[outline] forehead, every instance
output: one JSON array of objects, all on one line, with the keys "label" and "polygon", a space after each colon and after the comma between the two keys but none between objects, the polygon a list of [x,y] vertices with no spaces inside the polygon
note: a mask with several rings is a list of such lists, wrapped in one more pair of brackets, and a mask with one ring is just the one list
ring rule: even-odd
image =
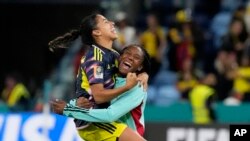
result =
[{"label": "forehead", "polygon": [[106,17],[105,17],[102,15],[98,14],[96,17],[96,20],[99,22],[105,20],[107,20]]},{"label": "forehead", "polygon": [[141,48],[139,47],[134,46],[130,46],[128,47],[123,51],[128,51],[133,54],[136,55],[143,57],[143,52]]}]

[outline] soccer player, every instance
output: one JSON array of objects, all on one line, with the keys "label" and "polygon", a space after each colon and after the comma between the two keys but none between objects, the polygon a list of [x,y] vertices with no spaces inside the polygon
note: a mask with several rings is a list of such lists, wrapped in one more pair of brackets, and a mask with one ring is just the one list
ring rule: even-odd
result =
[{"label": "soccer player", "polygon": [[[126,124],[131,128],[136,131],[142,136],[144,132],[144,119],[143,112],[145,107],[146,101],[146,92],[142,90],[142,87],[137,86],[121,95],[111,101],[111,105],[105,109],[86,109],[77,107],[73,102],[66,105],[66,102],[62,101],[63,100],[53,102],[52,106],[56,113],[61,114],[78,119],[80,119],[92,122],[104,122],[102,123],[112,122],[118,120]],[[124,48],[121,54],[119,61],[119,72],[117,78],[116,76],[116,81],[115,88],[123,86],[125,83],[125,76],[130,72],[139,74],[141,72],[145,72],[149,73],[149,69],[150,64],[149,60],[149,56],[145,49],[137,45],[131,45]]]},{"label": "soccer player", "polygon": [[[107,108],[109,105],[109,101],[121,94],[127,91],[133,87],[137,84],[137,78],[135,74],[127,75],[127,80],[125,85],[121,87],[113,89],[115,82],[114,77],[117,71],[117,67],[118,63],[117,59],[119,55],[117,52],[112,49],[113,41],[118,37],[115,30],[114,23],[108,20],[103,16],[99,14],[93,14],[83,19],[81,24],[79,30],[74,30],[62,36],[57,38],[49,43],[50,48],[53,49],[62,47],[66,47],[71,41],[73,41],[80,36],[84,44],[90,46],[87,52],[81,60],[81,63],[77,77],[76,88],[76,92],[77,98],[82,97],[87,98],[94,103],[93,108]],[[133,140],[137,141],[144,140],[144,139],[131,129],[124,124],[116,122],[113,122],[109,124],[91,124],[85,121],[79,120],[75,120],[76,126],[81,137],[86,140],[105,140],[116,141],[119,137],[119,141]],[[92,132],[93,128],[98,130],[101,135],[94,139],[88,139],[85,135]],[[143,75],[144,80],[148,76]],[[107,132],[111,130],[113,132]]]}]

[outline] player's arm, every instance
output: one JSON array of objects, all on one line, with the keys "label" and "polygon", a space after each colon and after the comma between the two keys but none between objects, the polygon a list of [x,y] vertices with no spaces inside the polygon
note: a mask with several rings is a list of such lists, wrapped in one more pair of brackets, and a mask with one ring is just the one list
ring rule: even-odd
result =
[{"label": "player's arm", "polygon": [[137,77],[135,73],[128,73],[126,79],[127,81],[125,85],[121,87],[112,89],[108,89],[104,88],[104,87],[103,83],[98,83],[94,84],[94,83],[90,85],[91,91],[95,101],[98,104],[110,101],[114,98],[123,93],[134,87],[137,83]]},{"label": "player's arm", "polygon": [[80,97],[76,99],[71,99],[68,103],[71,105],[80,107],[84,108],[89,109],[92,107],[93,107],[93,103],[91,102],[87,99],[83,97]]},{"label": "player's arm", "polygon": [[138,78],[137,79],[143,87],[145,92],[146,90],[147,92],[148,84],[149,75],[145,72],[138,74]]},{"label": "player's arm", "polygon": [[[127,84],[119,88],[113,89],[106,89],[104,86],[105,81],[104,78],[104,70],[106,69],[106,65],[104,61],[102,61],[101,57],[105,55],[103,54],[98,54],[100,55],[95,55],[93,58],[86,60],[85,64],[84,62],[83,68],[84,74],[86,74],[88,82],[89,82],[90,89],[96,103],[99,104],[107,102],[111,100],[121,94],[127,91],[133,87],[137,84],[136,75],[131,73],[127,75]],[[112,78],[112,76],[111,75],[110,78],[110,82]],[[87,82],[82,81],[83,84]],[[95,56],[99,56],[100,57],[95,57]]]},{"label": "player's arm", "polygon": [[137,86],[127,92],[119,97],[115,100],[113,100],[111,105],[106,109],[89,109],[79,108],[79,107],[68,104],[64,109],[63,114],[74,118],[88,121],[93,122],[112,122],[118,120],[119,118],[127,113],[139,105],[140,105],[144,98],[145,94],[145,92],[143,92],[142,88],[137,85]]}]

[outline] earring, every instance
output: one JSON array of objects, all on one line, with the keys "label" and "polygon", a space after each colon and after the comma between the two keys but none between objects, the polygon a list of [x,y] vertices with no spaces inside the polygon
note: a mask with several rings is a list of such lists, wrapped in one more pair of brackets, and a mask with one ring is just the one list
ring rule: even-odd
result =
[{"label": "earring", "polygon": [[141,71],[143,67],[141,66],[142,67],[138,68],[138,71]]}]

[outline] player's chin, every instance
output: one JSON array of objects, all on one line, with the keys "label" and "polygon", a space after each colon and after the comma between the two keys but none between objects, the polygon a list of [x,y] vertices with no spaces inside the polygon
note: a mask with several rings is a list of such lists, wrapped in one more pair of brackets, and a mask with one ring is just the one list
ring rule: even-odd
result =
[{"label": "player's chin", "polygon": [[112,40],[116,40],[118,37],[118,35],[117,34],[113,34],[112,38],[111,36]]},{"label": "player's chin", "polygon": [[127,69],[119,68],[119,73],[124,76],[126,76],[130,71]]}]

